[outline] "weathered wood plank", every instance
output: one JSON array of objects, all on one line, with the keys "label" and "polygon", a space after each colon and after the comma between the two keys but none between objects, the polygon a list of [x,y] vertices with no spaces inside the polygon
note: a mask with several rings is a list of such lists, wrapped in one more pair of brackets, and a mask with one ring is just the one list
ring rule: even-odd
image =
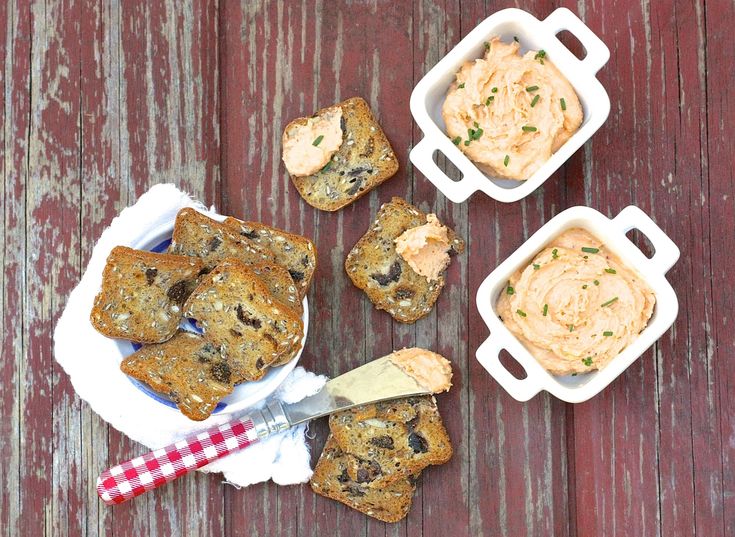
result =
[{"label": "weathered wood plank", "polygon": [[2,187],[3,215],[2,227],[3,233],[2,343],[3,358],[0,373],[4,389],[0,395],[1,434],[0,447],[4,463],[0,471],[3,489],[7,492],[0,499],[0,525],[15,535],[19,533],[28,495],[21,493],[21,459],[24,446],[21,436],[21,398],[22,364],[26,356],[23,331],[26,318],[26,291],[25,268],[26,251],[25,236],[26,224],[25,201],[28,172],[26,153],[29,144],[30,98],[31,12],[23,2],[3,3],[0,30],[2,53],[3,115]]}]

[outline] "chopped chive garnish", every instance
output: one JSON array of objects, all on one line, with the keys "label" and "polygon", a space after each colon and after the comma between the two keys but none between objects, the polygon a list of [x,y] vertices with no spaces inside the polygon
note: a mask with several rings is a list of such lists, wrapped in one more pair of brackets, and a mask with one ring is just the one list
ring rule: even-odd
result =
[{"label": "chopped chive garnish", "polygon": [[514,293],[514,288],[512,286],[508,286],[506,290],[506,293],[509,295],[513,295]]},{"label": "chopped chive garnish", "polygon": [[536,85],[532,86],[526,87],[526,91],[529,92],[533,92],[538,90],[539,88],[539,86]]},{"label": "chopped chive garnish", "polygon": [[516,312],[519,316],[524,317],[528,316],[527,315],[525,312],[519,309],[517,309]]},{"label": "chopped chive garnish", "polygon": [[540,95],[537,94],[531,102],[530,106],[533,108],[536,105],[540,98]]},{"label": "chopped chive garnish", "polygon": [[548,304],[544,304],[543,312],[543,316],[547,316],[548,312]]},{"label": "chopped chive garnish", "polygon": [[494,100],[494,96],[490,96],[486,99],[485,104],[486,106],[490,106],[490,105]]},{"label": "chopped chive garnish", "polygon": [[537,52],[534,58],[540,60],[543,65],[543,60],[546,56],[546,52],[542,49]]},{"label": "chopped chive garnish", "polygon": [[465,146],[469,146],[470,144],[470,140],[465,140],[464,143]]},{"label": "chopped chive garnish", "polygon": [[596,286],[599,286],[599,282],[600,284],[599,280],[595,280],[597,279],[593,280],[593,284]]},{"label": "chopped chive garnish", "polygon": [[593,361],[592,357],[589,357],[585,358],[581,361],[585,364],[584,365],[588,366],[588,367],[592,365]]},{"label": "chopped chive garnish", "polygon": [[533,126],[527,126],[529,125],[521,127],[523,128],[521,129],[526,132],[533,132],[537,131],[537,128]]},{"label": "chopped chive garnish", "polygon": [[586,285],[585,283],[582,287],[582,289],[587,289],[588,287],[587,283]]},{"label": "chopped chive garnish", "polygon": [[573,377],[578,375],[578,373],[574,372],[576,373],[572,373],[571,376],[573,376]]},{"label": "chopped chive garnish", "polygon": [[613,332],[611,331],[604,331],[603,334],[603,336],[608,337],[613,335]]},{"label": "chopped chive garnish", "polygon": [[616,274],[616,270],[611,268],[607,268],[606,267],[605,272],[611,274]]},{"label": "chopped chive garnish", "polygon": [[321,172],[325,172],[329,169],[331,164],[331,160],[319,171]]},{"label": "chopped chive garnish", "polygon": [[568,325],[569,331],[569,332],[573,332],[574,330],[574,325],[570,325],[572,324]]},{"label": "chopped chive garnish", "polygon": [[618,299],[617,295],[616,297],[613,298],[601,304],[601,307],[605,307],[610,305],[617,301]]},{"label": "chopped chive garnish", "polygon": [[484,45],[485,49],[489,51],[491,47],[490,43],[486,41],[485,40]]},{"label": "chopped chive garnish", "polygon": [[582,247],[581,249],[583,252],[596,254],[597,252],[598,254],[599,250],[598,248],[586,247]]},{"label": "chopped chive garnish", "polygon": [[454,145],[459,145],[460,141],[461,143],[461,138],[460,136],[456,136],[452,141]]},{"label": "chopped chive garnish", "polygon": [[324,137],[323,135],[319,135],[313,142],[312,145],[314,146],[318,146],[322,141]]},{"label": "chopped chive garnish", "polygon": [[505,155],[504,162],[504,166],[507,167],[509,163],[510,159],[509,155]]},{"label": "chopped chive garnish", "polygon": [[566,111],[566,103],[564,98],[561,98],[560,101],[561,109],[564,111]]},{"label": "chopped chive garnish", "polygon": [[468,128],[468,141],[465,142],[465,146],[470,144],[468,142],[480,139],[484,132],[482,128],[479,128],[479,124],[476,122],[474,122],[475,129]]},{"label": "chopped chive garnish", "polygon": [[552,251],[552,258],[554,259],[558,258],[558,251],[555,247]]},{"label": "chopped chive garnish", "polygon": [[498,92],[498,88],[497,87],[493,87],[491,90],[492,93],[496,93]]},{"label": "chopped chive garnish", "polygon": [[535,263],[533,264],[533,268],[534,270],[538,270],[540,269],[540,265]]},{"label": "chopped chive garnish", "polygon": [[458,85],[458,88],[461,89],[465,88],[465,83],[462,83]]}]

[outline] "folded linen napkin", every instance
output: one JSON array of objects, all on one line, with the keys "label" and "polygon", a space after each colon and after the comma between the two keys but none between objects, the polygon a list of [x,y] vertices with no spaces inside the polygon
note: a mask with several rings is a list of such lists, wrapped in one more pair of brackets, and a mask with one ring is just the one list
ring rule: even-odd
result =
[{"label": "folded linen napkin", "polygon": [[[76,393],[84,400],[107,422],[134,440],[154,449],[167,445],[190,434],[227,421],[228,415],[214,414],[204,422],[195,422],[153,399],[139,389],[119,370],[120,352],[115,341],[99,334],[88,321],[94,298],[100,288],[103,270],[108,254],[117,245],[132,246],[152,230],[175,220],[176,213],[183,207],[193,207],[212,215],[216,214],[171,184],[160,184],[153,187],[132,206],[125,209],[102,234],[94,249],[86,270],[79,284],[72,292],[56,327],[54,335],[54,357],[69,376]],[[204,467],[201,471],[223,473],[226,482],[239,486],[246,486],[271,479],[281,485],[306,482],[311,476],[309,449],[305,441],[305,426],[301,425]],[[272,395],[285,402],[295,402],[318,391],[327,379],[296,367]],[[109,461],[111,465],[122,461]]]}]

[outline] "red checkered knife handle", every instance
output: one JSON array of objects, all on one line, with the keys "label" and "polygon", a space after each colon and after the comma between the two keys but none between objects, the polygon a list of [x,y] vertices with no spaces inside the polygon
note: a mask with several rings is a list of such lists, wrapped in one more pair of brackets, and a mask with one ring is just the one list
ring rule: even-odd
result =
[{"label": "red checkered knife handle", "polygon": [[287,429],[289,425],[278,402],[270,404],[264,411],[214,427],[115,466],[102,473],[97,479],[97,493],[107,505],[119,504],[160,486],[189,472],[200,468],[235,451],[242,449],[273,433]]}]

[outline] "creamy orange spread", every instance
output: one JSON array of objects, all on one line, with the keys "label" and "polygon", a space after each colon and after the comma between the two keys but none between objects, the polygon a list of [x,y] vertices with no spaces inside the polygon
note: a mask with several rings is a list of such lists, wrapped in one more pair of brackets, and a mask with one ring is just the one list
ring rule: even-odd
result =
[{"label": "creamy orange spread", "polygon": [[423,388],[434,393],[449,391],[452,377],[451,363],[447,359],[436,353],[423,349],[413,347],[396,351],[390,355],[391,362],[415,379]]},{"label": "creamy orange spread", "polygon": [[343,140],[343,133],[341,128],[342,110],[338,105],[328,109],[320,115],[303,120],[297,120],[288,125],[284,132],[282,140],[283,150],[283,160],[289,173],[294,176],[305,176],[313,174],[325,166],[339,149]]},{"label": "creamy orange spread", "polygon": [[427,278],[428,281],[436,280],[450,262],[449,252],[450,246],[447,228],[439,223],[436,215],[430,213],[427,217],[427,223],[407,230],[400,235],[395,241],[396,251],[409,265],[415,272]]},{"label": "creamy orange spread", "polygon": [[653,291],[636,272],[627,267],[596,238],[583,229],[575,228],[563,233],[537,255],[530,264],[512,276],[497,301],[497,312],[503,322],[545,369],[556,376],[593,371],[604,367],[638,337],[652,315],[655,302]]},{"label": "creamy orange spread", "polygon": [[496,37],[487,43],[485,57],[463,64],[447,94],[442,111],[448,135],[461,150],[484,171],[490,175],[517,180],[527,180],[579,129],[583,119],[583,110],[572,86],[542,51],[530,51],[521,57],[518,42],[504,43]]}]

